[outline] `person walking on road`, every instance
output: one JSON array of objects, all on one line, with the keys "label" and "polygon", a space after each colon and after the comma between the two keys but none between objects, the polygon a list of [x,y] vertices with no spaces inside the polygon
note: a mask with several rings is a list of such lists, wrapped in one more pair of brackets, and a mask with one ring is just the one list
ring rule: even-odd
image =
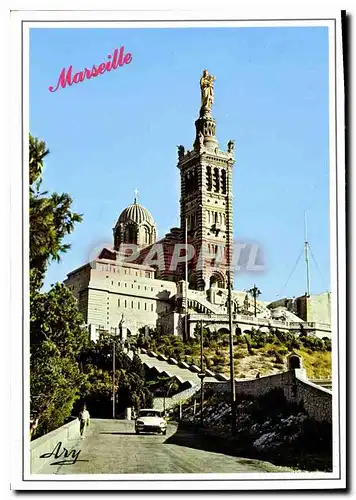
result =
[{"label": "person walking on road", "polygon": [[85,428],[88,426],[89,426],[90,420],[90,415],[85,405],[84,405],[82,409],[79,414],[80,428],[80,436],[84,439]]}]

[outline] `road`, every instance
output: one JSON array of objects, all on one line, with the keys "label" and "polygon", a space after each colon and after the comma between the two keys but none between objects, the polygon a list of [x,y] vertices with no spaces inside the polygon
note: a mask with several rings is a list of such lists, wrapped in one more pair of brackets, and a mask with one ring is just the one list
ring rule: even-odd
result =
[{"label": "road", "polygon": [[[167,435],[135,434],[133,421],[117,420],[105,420],[93,419],[84,440],[77,438],[67,443],[63,443],[57,454],[63,456],[57,457],[43,458],[44,462],[38,473],[43,474],[98,474],[173,473],[227,473],[250,472],[274,472],[291,471],[291,469],[278,467],[270,463],[261,461],[231,456],[212,450],[212,446],[207,438],[196,434],[191,431],[177,430],[176,424],[168,424]],[[69,463],[61,465],[56,464],[64,458],[64,446],[69,452],[76,450],[66,459]],[[74,453],[78,454],[73,461]],[[56,465],[50,465],[55,461]]]}]

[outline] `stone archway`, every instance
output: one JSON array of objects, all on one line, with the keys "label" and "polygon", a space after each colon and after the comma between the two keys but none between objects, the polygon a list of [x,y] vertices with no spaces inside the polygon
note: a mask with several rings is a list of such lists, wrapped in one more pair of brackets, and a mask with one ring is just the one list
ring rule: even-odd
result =
[{"label": "stone archway", "polygon": [[288,368],[289,370],[300,369],[302,368],[302,362],[301,357],[296,354],[291,354],[287,359]]},{"label": "stone archway", "polygon": [[225,288],[225,282],[224,277],[221,273],[216,271],[210,276],[210,280],[209,282],[210,288]]},{"label": "stone archway", "polygon": [[228,328],[226,327],[220,327],[217,332],[219,336],[226,335],[230,333]]}]

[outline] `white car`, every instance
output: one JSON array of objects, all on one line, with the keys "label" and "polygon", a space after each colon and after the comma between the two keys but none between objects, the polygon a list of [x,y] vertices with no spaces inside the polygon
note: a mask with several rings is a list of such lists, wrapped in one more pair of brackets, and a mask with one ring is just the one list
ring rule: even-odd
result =
[{"label": "white car", "polygon": [[140,434],[142,432],[156,432],[165,435],[167,428],[167,423],[161,415],[161,411],[153,409],[141,409],[137,418],[135,422],[135,430],[136,434]]}]

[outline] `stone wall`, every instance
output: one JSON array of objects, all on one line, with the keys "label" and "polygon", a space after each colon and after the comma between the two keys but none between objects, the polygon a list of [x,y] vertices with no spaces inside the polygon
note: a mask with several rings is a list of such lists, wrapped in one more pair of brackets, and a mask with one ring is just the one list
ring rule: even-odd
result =
[{"label": "stone wall", "polygon": [[307,305],[307,322],[326,323],[331,324],[331,292],[325,292],[317,295],[312,295],[308,298]]},{"label": "stone wall", "polygon": [[30,444],[30,470],[31,474],[41,472],[41,467],[46,463],[46,459],[40,458],[42,454],[49,453],[61,442],[65,448],[68,441],[77,437],[79,438],[79,423],[78,419],[73,419],[72,421],[34,440]]},{"label": "stone wall", "polygon": [[184,402],[194,395],[199,389],[198,385],[194,385],[194,386],[187,389],[170,397],[165,398],[165,403],[163,397],[154,398],[153,408],[163,411],[164,406],[166,410],[173,408],[179,404]]},{"label": "stone wall", "polygon": [[157,326],[162,334],[179,335],[180,331],[181,314],[174,312],[170,312],[163,314],[158,318],[157,322]]},{"label": "stone wall", "polygon": [[318,421],[323,421],[332,422],[332,395],[331,391],[316,385],[306,380],[302,380],[296,377],[296,389],[298,401],[303,403],[306,413],[312,418]]},{"label": "stone wall", "polygon": [[[298,370],[290,370],[282,373],[259,378],[259,379],[236,381],[236,397],[243,394],[258,397],[263,395],[275,389],[282,389],[284,393],[286,400],[291,403],[299,403],[303,404],[305,410],[308,415],[318,421],[323,421],[332,422],[332,392],[324,388],[315,385],[299,375]],[[204,384],[205,390],[211,390],[217,393],[230,391],[230,381],[224,382],[208,382]]]}]

